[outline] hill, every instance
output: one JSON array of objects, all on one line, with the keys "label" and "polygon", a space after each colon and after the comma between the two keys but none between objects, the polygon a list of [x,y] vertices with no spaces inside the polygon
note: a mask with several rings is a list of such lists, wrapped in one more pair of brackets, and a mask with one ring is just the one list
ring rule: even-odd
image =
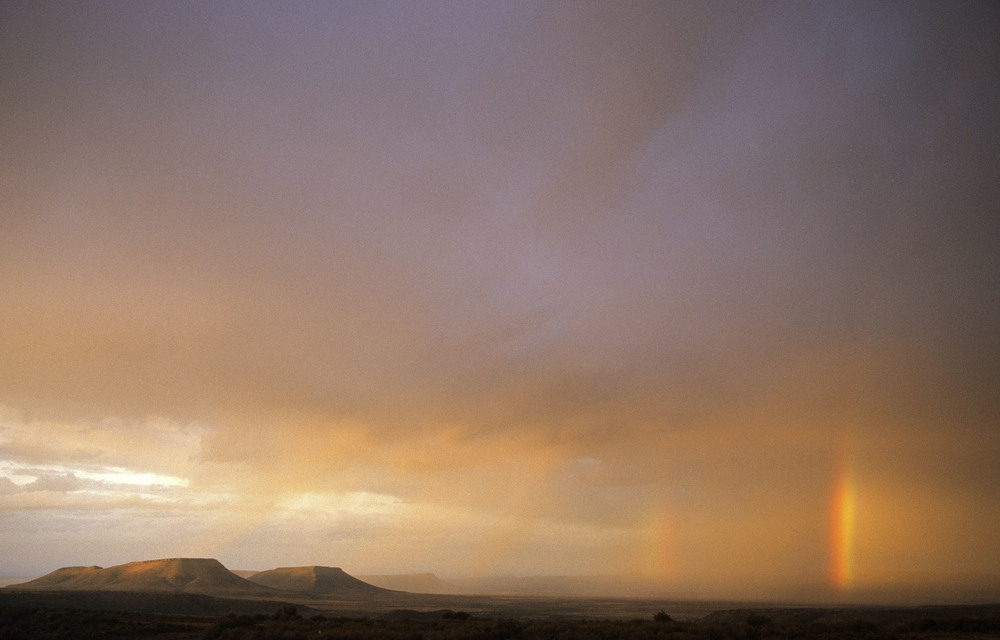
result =
[{"label": "hill", "polygon": [[278,568],[253,574],[248,579],[257,584],[274,589],[306,593],[313,596],[343,596],[348,597],[371,596],[393,593],[392,591],[372,585],[349,575],[339,568],[320,566]]},{"label": "hill", "polygon": [[215,559],[174,558],[127,563],[106,568],[94,566],[62,568],[34,580],[9,587],[9,589],[40,591],[115,591],[195,593],[217,596],[266,597],[275,595],[271,590],[233,574]]},{"label": "hill", "polygon": [[464,591],[455,585],[441,579],[433,573],[421,573],[419,574],[401,574],[361,575],[357,576],[360,580],[381,588],[414,593],[431,594],[460,594]]}]

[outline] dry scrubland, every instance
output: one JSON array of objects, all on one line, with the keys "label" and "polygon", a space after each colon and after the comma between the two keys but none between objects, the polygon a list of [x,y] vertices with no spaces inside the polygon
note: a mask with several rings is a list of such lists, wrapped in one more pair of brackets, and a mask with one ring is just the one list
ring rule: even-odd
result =
[{"label": "dry scrubland", "polygon": [[47,638],[278,639],[316,638],[430,640],[574,639],[611,640],[727,640],[845,638],[880,640],[1000,639],[1000,605],[899,608],[876,607],[838,608],[739,608],[733,603],[571,598],[416,594],[379,588],[331,567],[289,567],[254,573],[244,580],[213,559],[176,558],[132,563],[110,567],[66,567],[32,581],[0,590],[0,640]]},{"label": "dry scrubland", "polygon": [[147,638],[180,640],[191,639],[274,639],[293,640],[313,638],[428,640],[502,640],[506,639],[579,640],[732,640],[853,638],[871,640],[944,640],[952,637],[979,640],[1000,638],[1000,607],[989,606],[900,609],[764,609],[719,611],[699,620],[677,621],[661,611],[645,619],[589,620],[580,619],[546,620],[519,618],[479,618],[460,611],[417,612],[399,611],[377,617],[302,616],[295,606],[283,606],[272,614],[230,614],[214,617],[22,608],[0,608],[0,639],[48,639]]}]

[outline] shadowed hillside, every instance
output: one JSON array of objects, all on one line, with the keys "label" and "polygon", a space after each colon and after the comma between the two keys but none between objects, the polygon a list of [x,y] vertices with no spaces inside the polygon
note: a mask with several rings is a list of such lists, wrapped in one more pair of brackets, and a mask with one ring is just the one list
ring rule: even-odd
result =
[{"label": "shadowed hillside", "polygon": [[174,592],[245,597],[274,596],[271,590],[233,574],[215,559],[174,558],[135,562],[104,568],[95,566],[62,568],[32,581],[8,587],[18,590],[127,591],[144,592]]},{"label": "shadowed hillside", "polygon": [[278,568],[257,573],[249,577],[250,581],[270,588],[305,593],[312,596],[335,597],[342,596],[346,597],[371,596],[393,593],[392,591],[369,584],[351,576],[339,568],[320,566]]}]

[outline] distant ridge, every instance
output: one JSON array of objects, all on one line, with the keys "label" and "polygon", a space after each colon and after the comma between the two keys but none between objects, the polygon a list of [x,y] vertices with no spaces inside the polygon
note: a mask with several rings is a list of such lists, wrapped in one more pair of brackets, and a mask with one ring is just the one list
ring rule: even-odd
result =
[{"label": "distant ridge", "polygon": [[121,591],[194,593],[218,596],[258,597],[275,595],[271,590],[233,574],[216,559],[184,558],[165,559],[134,562],[103,568],[95,566],[62,568],[34,580],[9,587],[16,590],[73,591]]},{"label": "distant ridge", "polygon": [[368,596],[391,593],[392,591],[375,586],[349,575],[339,568],[320,566],[278,568],[253,574],[248,579],[253,582],[270,588],[305,593],[315,596]]},{"label": "distant ridge", "polygon": [[357,578],[370,584],[387,589],[424,594],[446,594],[450,595],[464,593],[463,589],[441,579],[433,573],[420,573],[416,574],[393,574],[371,575],[359,575]]},{"label": "distant ridge", "polygon": [[248,578],[253,575],[260,572],[257,570],[248,570],[230,569],[231,572],[240,577],[244,578]]}]

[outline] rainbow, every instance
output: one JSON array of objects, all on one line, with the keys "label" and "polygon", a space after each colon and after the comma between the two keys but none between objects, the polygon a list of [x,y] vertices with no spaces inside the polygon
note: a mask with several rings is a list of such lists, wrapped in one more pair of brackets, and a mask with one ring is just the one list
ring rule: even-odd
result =
[{"label": "rainbow", "polygon": [[856,493],[851,461],[847,454],[842,459],[835,483],[831,507],[830,528],[830,573],[832,584],[838,591],[843,592],[851,587],[854,577],[854,562],[853,553],[855,533]]},{"label": "rainbow", "polygon": [[672,513],[665,509],[657,517],[655,526],[656,534],[656,553],[653,566],[654,570],[654,577],[660,580],[671,580],[676,576],[677,562],[677,532],[674,518]]}]

